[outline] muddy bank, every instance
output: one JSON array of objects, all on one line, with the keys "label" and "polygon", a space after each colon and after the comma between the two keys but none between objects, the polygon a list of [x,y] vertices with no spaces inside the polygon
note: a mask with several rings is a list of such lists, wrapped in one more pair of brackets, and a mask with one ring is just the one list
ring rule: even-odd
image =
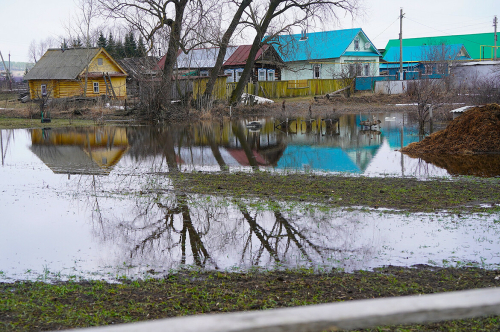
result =
[{"label": "muddy bank", "polygon": [[[197,314],[257,310],[354,300],[422,294],[500,286],[499,272],[473,268],[433,268],[426,265],[413,268],[386,267],[373,272],[361,271],[349,274],[334,270],[316,273],[311,270],[272,272],[238,273],[183,271],[163,276],[154,272],[160,279],[138,280],[124,280],[118,285],[98,281],[60,282],[53,284],[38,282],[19,282],[12,284],[0,283],[0,326],[3,331],[28,331],[51,330],[105,325]],[[500,319],[496,317],[462,320],[403,327],[385,327],[383,331],[399,331],[405,328],[413,331],[462,330],[490,331],[500,329]]]},{"label": "muddy bank", "polygon": [[491,153],[500,153],[500,106],[497,104],[489,104],[484,106],[472,108],[468,110],[449,124],[446,129],[435,133],[427,137],[422,141],[417,143],[413,143],[399,150],[411,156],[421,156],[431,154],[448,154],[465,155]]},{"label": "muddy bank", "polygon": [[[270,116],[279,117],[310,116],[314,117],[357,112],[378,112],[382,111],[411,112],[416,111],[416,106],[409,103],[409,99],[404,95],[379,95],[368,93],[360,93],[348,98],[338,95],[331,99],[327,99],[323,96],[313,97],[278,99],[273,104],[263,104],[250,106],[246,105],[239,105],[231,108],[224,103],[216,103],[209,111],[196,109],[179,105],[173,105],[162,112],[160,116],[154,116],[154,123],[165,121],[174,122],[189,122],[207,119],[214,119],[231,116],[236,118],[252,116]],[[142,122],[151,122],[152,117],[148,110],[137,108],[129,103],[126,108],[121,104],[108,107],[102,104],[94,105],[57,104],[48,108],[51,119],[84,120],[99,122],[120,120],[130,120]],[[23,104],[19,103],[5,108],[0,108],[0,118],[14,118],[29,119],[35,121],[40,119],[39,105],[33,103]]]}]

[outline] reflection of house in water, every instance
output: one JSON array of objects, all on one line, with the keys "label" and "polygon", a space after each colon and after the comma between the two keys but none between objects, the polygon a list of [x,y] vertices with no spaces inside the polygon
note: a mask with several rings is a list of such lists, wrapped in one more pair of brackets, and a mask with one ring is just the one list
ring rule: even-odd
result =
[{"label": "reflection of house in water", "polygon": [[77,129],[73,128],[57,129],[35,129],[31,131],[32,139],[32,145],[30,148],[54,173],[75,174],[107,175],[121,158],[128,149],[128,142],[125,128],[117,128],[108,127],[104,128],[84,128]]},{"label": "reflection of house in water", "polygon": [[258,166],[276,166],[277,162],[286,148],[286,144],[282,138],[277,136],[272,122],[266,122],[262,128],[258,131],[249,130],[241,123],[236,123],[227,122],[218,124],[210,123],[192,128],[193,141],[190,144],[185,141],[174,149],[178,155],[178,162],[196,166]]},{"label": "reflection of house in water", "polygon": [[364,130],[359,124],[363,119],[355,115],[347,115],[339,117],[339,126],[334,128],[334,130],[328,130],[323,122],[321,129],[313,125],[312,131],[307,128],[305,122],[301,122],[297,127],[292,123],[289,128],[293,129],[289,132],[288,139],[289,143],[277,165],[278,168],[287,169],[307,169],[334,172],[345,172],[358,173],[364,171],[378,150],[381,145],[382,137],[380,131],[372,130]]}]

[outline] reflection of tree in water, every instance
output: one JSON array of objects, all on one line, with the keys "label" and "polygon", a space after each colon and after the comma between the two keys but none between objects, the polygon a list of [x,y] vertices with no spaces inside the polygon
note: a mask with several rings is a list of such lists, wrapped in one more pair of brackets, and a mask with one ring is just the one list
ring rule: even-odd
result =
[{"label": "reflection of tree in water", "polygon": [[[148,148],[141,149],[133,148],[138,144],[133,144],[130,152],[133,158],[169,167],[167,172],[157,172],[162,166],[151,165],[154,171],[138,175],[130,174],[130,181],[136,181],[141,192],[122,198],[99,196],[102,184],[94,177],[89,189],[83,191],[92,193],[92,220],[97,227],[93,228],[103,242],[110,241],[119,246],[118,261],[128,261],[132,265],[176,268],[180,265],[192,264],[204,268],[264,266],[304,264],[308,265],[325,264],[333,257],[344,257],[372,251],[369,243],[360,245],[348,239],[356,237],[356,230],[345,231],[355,226],[356,222],[335,219],[327,214],[318,213],[305,216],[299,211],[283,211],[278,207],[273,207],[272,211],[260,212],[252,207],[251,203],[239,200],[229,205],[227,199],[210,196],[187,195],[175,181],[181,173],[179,167],[179,148],[193,145],[198,134],[210,145],[217,160],[217,128],[202,125],[197,133],[186,127],[177,131],[159,128],[155,131],[132,131],[128,139],[147,144],[153,142]],[[249,162],[254,167],[251,156],[253,143],[244,139],[241,126],[233,126],[231,130],[249,157]],[[126,210],[120,216],[112,214],[109,206],[121,205],[117,210]],[[155,184],[164,183],[166,176],[169,180],[168,188],[161,188]],[[225,163],[218,160],[221,171],[227,171]],[[157,156],[153,159],[149,158],[152,152]]]}]

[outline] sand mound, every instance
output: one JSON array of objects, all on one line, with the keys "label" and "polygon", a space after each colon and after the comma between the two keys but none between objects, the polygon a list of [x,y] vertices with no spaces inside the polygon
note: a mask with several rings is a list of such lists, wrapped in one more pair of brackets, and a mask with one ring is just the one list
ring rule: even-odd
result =
[{"label": "sand mound", "polygon": [[417,156],[427,154],[472,154],[495,153],[500,153],[500,106],[497,104],[491,104],[483,106],[472,108],[468,110],[449,124],[445,130],[440,131],[428,136],[422,141],[417,143],[413,143],[402,149],[400,151],[411,156]]}]

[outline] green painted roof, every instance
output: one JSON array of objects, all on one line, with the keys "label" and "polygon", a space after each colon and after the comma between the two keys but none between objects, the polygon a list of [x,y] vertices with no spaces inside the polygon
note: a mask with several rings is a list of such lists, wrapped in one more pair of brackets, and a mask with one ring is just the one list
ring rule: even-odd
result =
[{"label": "green painted roof", "polygon": [[[481,45],[485,45],[494,46],[494,33],[480,33],[478,34],[455,35],[445,36],[414,38],[403,39],[403,46],[416,46],[429,45],[450,44],[463,44],[472,59],[476,59],[492,58],[492,48],[487,47],[482,49]],[[399,39],[390,39],[386,46],[386,52],[392,47],[399,47]],[[384,52],[383,56],[385,56]]]}]

